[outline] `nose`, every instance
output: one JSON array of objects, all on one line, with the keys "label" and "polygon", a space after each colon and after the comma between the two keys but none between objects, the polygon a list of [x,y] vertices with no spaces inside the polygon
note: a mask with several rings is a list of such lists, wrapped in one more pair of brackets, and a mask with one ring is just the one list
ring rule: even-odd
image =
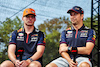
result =
[{"label": "nose", "polygon": [[74,18],[74,15],[70,15],[70,18]]},{"label": "nose", "polygon": [[32,19],[34,17],[29,16],[29,19]]}]

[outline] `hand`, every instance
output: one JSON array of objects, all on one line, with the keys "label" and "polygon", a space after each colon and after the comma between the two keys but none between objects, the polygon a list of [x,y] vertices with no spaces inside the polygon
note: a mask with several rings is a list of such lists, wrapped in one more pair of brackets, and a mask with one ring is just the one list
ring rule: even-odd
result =
[{"label": "hand", "polygon": [[16,67],[20,67],[21,63],[19,60],[15,60],[15,62],[14,62]]},{"label": "hand", "polygon": [[24,60],[20,62],[20,64],[21,62],[20,67],[26,67],[30,64],[25,60]]},{"label": "hand", "polygon": [[78,63],[76,61],[76,63],[72,61],[69,62],[69,67],[77,67]]}]

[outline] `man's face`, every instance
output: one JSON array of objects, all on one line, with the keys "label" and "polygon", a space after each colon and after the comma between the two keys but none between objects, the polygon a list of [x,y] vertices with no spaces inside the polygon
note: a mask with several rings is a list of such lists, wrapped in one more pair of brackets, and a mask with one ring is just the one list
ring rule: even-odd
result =
[{"label": "man's face", "polygon": [[74,12],[71,12],[70,15],[70,19],[72,23],[72,24],[76,24],[80,23],[83,19],[83,14],[78,13]]},{"label": "man's face", "polygon": [[36,19],[34,15],[27,15],[23,17],[22,20],[23,20],[25,25],[29,26],[33,26]]}]

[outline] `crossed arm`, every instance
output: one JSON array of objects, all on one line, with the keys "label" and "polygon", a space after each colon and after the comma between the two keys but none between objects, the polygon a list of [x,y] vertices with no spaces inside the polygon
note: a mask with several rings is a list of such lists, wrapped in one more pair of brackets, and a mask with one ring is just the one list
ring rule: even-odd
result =
[{"label": "crossed arm", "polygon": [[[86,47],[77,47],[78,50],[78,54],[83,54],[90,55],[91,52],[94,46],[94,43],[90,42],[87,42],[86,45]],[[64,43],[62,44],[60,44],[59,53],[66,52],[68,51],[68,46]]]},{"label": "crossed arm", "polygon": [[[65,58],[69,63],[69,65],[73,66],[74,65],[78,65],[72,61],[74,60],[72,60],[67,52],[68,52],[68,48],[67,44],[63,43],[61,44],[60,45],[59,52],[63,58]],[[94,46],[94,43],[90,42],[87,42],[86,45],[86,47],[77,47],[78,53],[79,54],[91,55],[90,54]]]}]

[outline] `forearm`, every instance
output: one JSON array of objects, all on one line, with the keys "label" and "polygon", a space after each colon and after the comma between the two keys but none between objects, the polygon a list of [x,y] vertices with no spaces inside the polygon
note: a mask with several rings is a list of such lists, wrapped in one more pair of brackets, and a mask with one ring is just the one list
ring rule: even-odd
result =
[{"label": "forearm", "polygon": [[8,55],[9,59],[13,62],[15,62],[16,59],[17,61],[16,56],[14,53],[10,52],[8,52]]},{"label": "forearm", "polygon": [[72,61],[72,60],[67,52],[63,52],[62,51],[61,56],[67,60],[68,62]]},{"label": "forearm", "polygon": [[76,48],[78,49],[78,54],[85,54],[90,55],[91,52],[94,46],[94,43],[90,42],[87,42],[86,45],[86,47],[80,47]]},{"label": "forearm", "polygon": [[36,52],[33,56],[29,57],[32,58],[33,60],[37,60],[42,57],[43,53],[44,52]]},{"label": "forearm", "polygon": [[41,45],[38,45],[37,47],[37,51],[34,55],[29,58],[32,58],[33,60],[37,60],[42,57],[43,54],[45,49],[45,46]]},{"label": "forearm", "polygon": [[88,48],[84,47],[80,47],[76,48],[78,49],[78,54],[83,54],[90,55],[91,52]]},{"label": "forearm", "polygon": [[64,44],[60,44],[59,52],[63,58],[64,58],[69,62],[72,60],[67,52],[68,52],[68,46],[67,45],[63,43]]},{"label": "forearm", "polygon": [[17,61],[15,53],[16,46],[14,44],[10,44],[8,47],[8,56],[10,60],[14,62],[16,59]]}]

